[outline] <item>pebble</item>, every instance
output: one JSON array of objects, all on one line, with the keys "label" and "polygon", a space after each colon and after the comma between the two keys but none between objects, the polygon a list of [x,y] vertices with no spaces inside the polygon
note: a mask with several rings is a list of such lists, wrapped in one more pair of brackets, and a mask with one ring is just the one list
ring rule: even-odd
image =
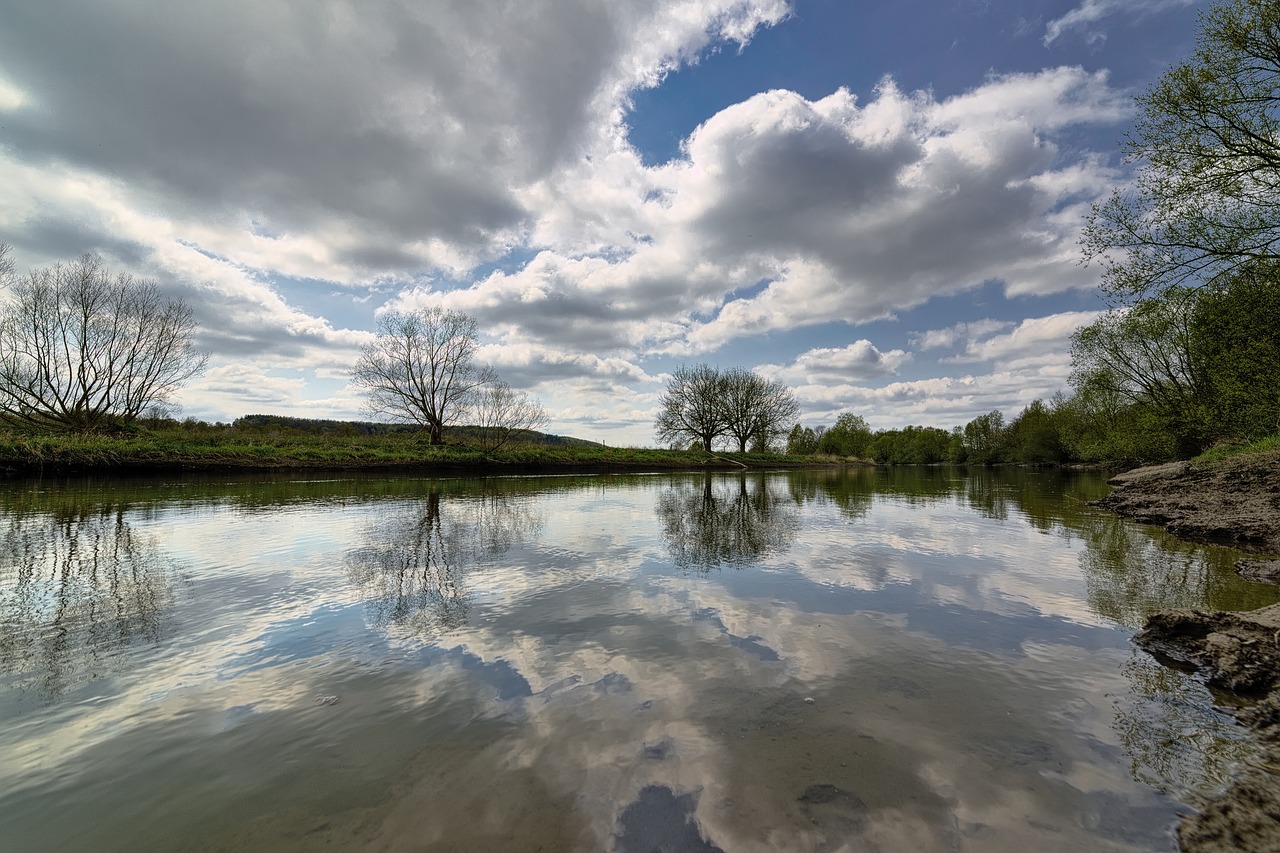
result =
[{"label": "pebble", "polygon": [[320,695],[315,697],[314,703],[317,705],[336,705],[339,701],[339,697],[335,695]]},{"label": "pebble", "polygon": [[811,697],[805,697],[803,701],[807,704],[813,704],[815,703],[815,699]]}]

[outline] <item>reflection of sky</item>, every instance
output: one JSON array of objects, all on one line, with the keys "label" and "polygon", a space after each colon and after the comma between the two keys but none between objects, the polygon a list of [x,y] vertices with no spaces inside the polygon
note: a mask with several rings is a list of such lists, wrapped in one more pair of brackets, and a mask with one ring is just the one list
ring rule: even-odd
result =
[{"label": "reflection of sky", "polygon": [[[959,841],[978,849],[1146,849],[1164,838],[1176,806],[1131,777],[1126,743],[1117,740],[1112,696],[1125,696],[1124,720],[1161,704],[1127,682],[1128,634],[1091,608],[1099,576],[1081,574],[1095,548],[1078,518],[1072,536],[1043,534],[1020,510],[982,516],[954,497],[913,502],[879,494],[854,518],[819,494],[802,508],[794,543],[765,552],[754,566],[691,575],[675,569],[659,535],[654,505],[679,476],[577,486],[567,481],[516,499],[443,494],[438,528],[450,532],[457,594],[469,602],[465,624],[372,622],[368,596],[395,590],[351,571],[352,554],[404,553],[400,520],[429,518],[426,499],[299,503],[275,512],[215,504],[151,509],[136,520],[186,579],[168,615],[174,631],[159,648],[127,651],[130,661],[69,701],[44,705],[0,694],[0,748],[9,756],[0,773],[0,818],[13,817],[20,840],[82,842],[74,827],[48,825],[40,817],[75,801],[87,811],[82,831],[162,846],[201,825],[222,826],[241,846],[268,847],[315,822],[322,839],[359,837],[373,847],[407,837],[437,837],[440,844],[514,828],[565,849],[629,848],[624,807],[668,809],[675,833],[695,828],[722,849],[819,848],[844,832],[890,849],[947,849]],[[166,819],[129,823],[147,811],[138,802],[167,804]],[[566,817],[525,827],[526,816],[544,806]],[[487,547],[464,547],[471,530]]]}]

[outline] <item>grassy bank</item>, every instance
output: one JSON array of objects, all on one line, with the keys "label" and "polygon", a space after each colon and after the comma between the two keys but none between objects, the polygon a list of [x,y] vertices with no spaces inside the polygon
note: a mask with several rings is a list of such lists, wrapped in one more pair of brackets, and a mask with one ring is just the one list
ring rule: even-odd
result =
[{"label": "grassy bank", "polygon": [[113,435],[0,431],[0,469],[10,473],[44,472],[128,472],[154,470],[255,471],[279,469],[461,471],[485,473],[556,471],[630,471],[705,468],[775,467],[815,464],[817,460],[769,454],[716,453],[594,446],[513,445],[488,454],[478,447],[455,443],[435,447],[413,435],[318,435],[276,430],[255,431],[228,427],[191,430],[181,428],[149,430]]}]

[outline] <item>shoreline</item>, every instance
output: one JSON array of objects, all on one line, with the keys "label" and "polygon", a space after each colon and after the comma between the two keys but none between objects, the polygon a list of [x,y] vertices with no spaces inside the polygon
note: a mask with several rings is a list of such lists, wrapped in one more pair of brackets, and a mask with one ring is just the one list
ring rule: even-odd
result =
[{"label": "shoreline", "polygon": [[[1170,610],[1153,613],[1133,642],[1165,665],[1193,668],[1204,675],[1208,687],[1230,698],[1223,707],[1251,732],[1263,748],[1262,766],[1249,766],[1226,790],[1196,813],[1184,817],[1177,830],[1180,848],[1191,853],[1280,850],[1280,604],[1251,611]],[[1236,563],[1237,572],[1248,580],[1267,583],[1280,583],[1280,452],[1271,451],[1204,462],[1179,462],[1136,469],[1109,479],[1113,493],[1093,503],[1139,523],[1158,525],[1184,540],[1233,547],[1252,556]]]},{"label": "shoreline", "polygon": [[189,434],[178,430],[116,435],[43,434],[0,433],[0,476],[83,475],[124,476],[177,473],[258,473],[319,472],[336,473],[500,476],[526,474],[602,474],[674,471],[792,469],[866,464],[853,459],[789,457],[781,454],[714,452],[545,444],[512,445],[492,452],[458,443],[436,445],[397,436],[306,435],[275,431],[200,431]]}]

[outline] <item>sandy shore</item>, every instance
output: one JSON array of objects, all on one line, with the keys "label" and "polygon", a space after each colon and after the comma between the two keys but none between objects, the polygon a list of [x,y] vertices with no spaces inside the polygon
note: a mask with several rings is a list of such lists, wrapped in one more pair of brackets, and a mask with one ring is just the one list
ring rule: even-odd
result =
[{"label": "sandy shore", "polygon": [[[1258,736],[1267,754],[1262,766],[1251,768],[1214,802],[1183,820],[1178,837],[1184,851],[1280,851],[1280,604],[1250,612],[1165,611],[1152,615],[1134,641],[1155,656],[1200,669],[1211,687],[1231,696],[1229,710]],[[1229,545],[1256,556],[1236,563],[1241,576],[1264,582],[1280,581],[1280,453],[1272,452],[1203,463],[1181,462],[1133,470],[1110,480],[1115,492],[1096,503],[1137,521],[1165,526],[1173,534],[1193,541]]]}]

